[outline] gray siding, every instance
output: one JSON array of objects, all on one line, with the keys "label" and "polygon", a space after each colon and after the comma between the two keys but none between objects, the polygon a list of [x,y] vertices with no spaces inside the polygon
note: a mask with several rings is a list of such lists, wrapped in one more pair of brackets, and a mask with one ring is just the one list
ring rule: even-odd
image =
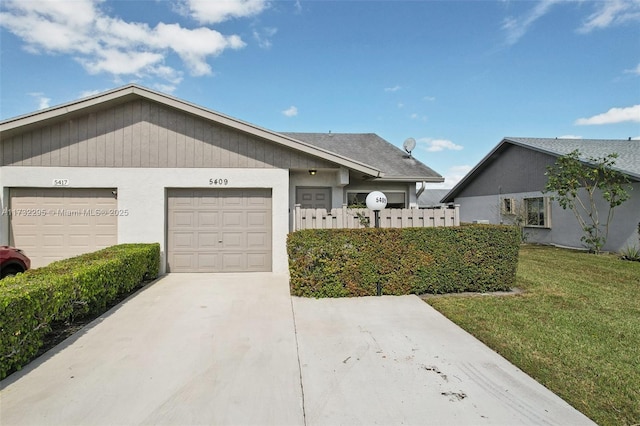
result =
[{"label": "gray siding", "polygon": [[547,166],[554,164],[555,157],[532,150],[509,144],[503,152],[496,153],[497,157],[478,175],[473,178],[469,183],[456,197],[463,197],[482,196],[503,193],[516,193],[538,191],[545,187],[547,179],[544,173]]},{"label": "gray siding", "polygon": [[[614,216],[610,224],[609,235],[604,250],[618,252],[627,247],[640,247],[640,237],[637,230],[640,223],[640,182],[633,182],[629,191],[631,195],[630,199],[616,208]],[[562,209],[555,200],[551,204],[551,229],[544,228],[524,227],[528,242],[547,244],[555,244],[568,247],[585,248],[580,239],[583,233],[572,211]],[[472,197],[456,197],[455,203],[460,205],[460,222],[472,222],[476,220],[487,220],[495,224],[501,223],[502,219],[499,205],[501,197],[497,194]],[[525,198],[543,196],[538,190],[532,192],[503,194],[503,196],[515,199],[519,201]],[[600,197],[596,197],[597,209],[603,217],[606,213],[608,208],[606,203]],[[506,219],[505,224],[511,223]]]},{"label": "gray siding", "polygon": [[336,168],[334,164],[232,129],[149,101],[138,100],[45,126],[7,137],[0,136],[0,166],[37,166],[182,168],[205,167],[228,168],[281,168],[285,169]]}]

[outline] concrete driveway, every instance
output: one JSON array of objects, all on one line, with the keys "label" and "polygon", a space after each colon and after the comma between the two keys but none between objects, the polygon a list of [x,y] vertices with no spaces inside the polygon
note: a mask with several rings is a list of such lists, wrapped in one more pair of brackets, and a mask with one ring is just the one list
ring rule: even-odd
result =
[{"label": "concrete driveway", "polygon": [[287,425],[498,424],[594,424],[577,411],[449,321],[419,299],[414,296],[315,300],[289,297],[287,276],[264,273],[246,274],[169,274],[101,317],[21,371],[0,382],[0,425],[133,425],[137,424],[208,425]]}]

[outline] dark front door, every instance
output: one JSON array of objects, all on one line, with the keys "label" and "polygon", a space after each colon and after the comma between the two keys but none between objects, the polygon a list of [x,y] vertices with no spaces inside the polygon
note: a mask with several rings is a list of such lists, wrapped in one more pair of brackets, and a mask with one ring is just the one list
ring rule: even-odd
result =
[{"label": "dark front door", "polygon": [[311,208],[323,208],[330,212],[332,207],[331,194],[331,187],[296,187],[296,204],[300,204],[302,209]]}]

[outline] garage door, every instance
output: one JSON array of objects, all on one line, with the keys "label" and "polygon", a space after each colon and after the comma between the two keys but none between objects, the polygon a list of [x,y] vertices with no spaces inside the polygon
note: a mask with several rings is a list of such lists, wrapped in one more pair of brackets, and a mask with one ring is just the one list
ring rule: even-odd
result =
[{"label": "garage door", "polygon": [[93,251],[117,244],[117,217],[113,212],[118,208],[113,189],[56,189],[12,188],[10,192],[10,206],[11,210],[10,227],[10,243],[26,252],[32,263],[32,267],[42,267],[53,261]]},{"label": "garage door", "polygon": [[231,272],[272,271],[271,191],[267,189],[169,189],[167,194],[168,216],[167,250],[168,272]]}]

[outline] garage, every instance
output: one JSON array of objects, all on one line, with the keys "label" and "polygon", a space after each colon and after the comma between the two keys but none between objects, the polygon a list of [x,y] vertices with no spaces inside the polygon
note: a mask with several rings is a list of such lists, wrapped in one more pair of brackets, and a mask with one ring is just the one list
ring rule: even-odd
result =
[{"label": "garage", "polygon": [[31,260],[33,268],[44,266],[54,261],[93,251],[117,244],[117,224],[118,216],[116,190],[112,188],[90,189],[34,188],[11,188],[9,192],[10,200],[10,244],[25,251]]},{"label": "garage", "polygon": [[167,271],[172,272],[255,272],[272,270],[272,195],[270,189],[167,189]]}]

